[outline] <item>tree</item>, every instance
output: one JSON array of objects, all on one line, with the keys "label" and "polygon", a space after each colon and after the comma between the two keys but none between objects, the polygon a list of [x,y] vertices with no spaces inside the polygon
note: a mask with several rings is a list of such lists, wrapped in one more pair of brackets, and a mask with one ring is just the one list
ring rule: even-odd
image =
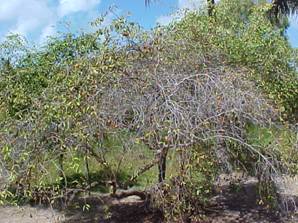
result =
[{"label": "tree", "polygon": [[215,4],[215,0],[207,0],[208,10],[208,14],[210,17],[213,13],[214,8]]},{"label": "tree", "polygon": [[[272,0],[272,6],[271,13],[276,17],[280,14],[287,15],[291,13],[294,13],[298,11],[298,1],[296,0]],[[215,0],[207,0],[208,8],[208,15],[212,15],[214,8],[215,4]],[[145,5],[148,6],[152,1],[153,0],[145,0]]]},{"label": "tree", "polygon": [[[170,27],[159,27],[148,33],[123,18],[114,21],[106,28],[101,28],[94,33],[77,37],[71,34],[49,41],[42,50],[24,53],[7,69],[0,64],[0,108],[14,108],[12,115],[2,115],[0,127],[0,170],[10,176],[5,195],[13,197],[20,192],[13,194],[7,189],[16,182],[21,183],[27,197],[35,199],[31,192],[42,195],[45,190],[48,201],[69,190],[89,190],[91,186],[89,167],[96,162],[96,173],[104,170],[103,179],[95,179],[99,182],[106,182],[113,187],[113,195],[118,194],[117,187],[124,188],[136,182],[137,178],[153,167],[158,168],[158,183],[152,182],[146,191],[157,205],[172,215],[178,215],[181,223],[184,214],[198,212],[203,198],[209,195],[215,179],[222,170],[232,171],[242,169],[259,178],[264,194],[277,176],[287,172],[290,165],[298,163],[290,144],[286,150],[276,137],[267,144],[256,138],[258,145],[251,136],[251,128],[261,129],[279,128],[272,123],[279,117],[277,106],[273,105],[273,100],[285,96],[296,106],[295,85],[291,78],[292,50],[287,42],[270,22],[267,13],[269,5],[254,5],[253,0],[221,0],[221,4],[216,5],[215,19],[210,19],[205,12],[190,12]],[[129,166],[127,181],[118,174],[126,162]],[[276,80],[283,84],[279,89],[272,85],[273,77],[284,77]],[[148,154],[148,163],[137,155],[137,150],[143,156]],[[175,171],[171,171],[172,167],[167,158],[175,161]],[[72,172],[82,177],[71,180]],[[134,155],[132,163],[126,159],[130,154]],[[6,199],[0,189],[0,201]],[[13,50],[16,46],[14,42],[9,42]],[[1,49],[7,56],[5,44]],[[283,81],[288,75],[290,82]],[[209,0],[210,4],[214,6],[214,1]]]},{"label": "tree", "polygon": [[278,16],[279,13],[287,15],[291,13],[296,13],[298,10],[298,1],[296,0],[273,0],[272,3],[272,13],[276,16]]},{"label": "tree", "polygon": [[[214,8],[215,4],[215,0],[207,0],[208,8],[208,15],[212,15]],[[148,6],[149,6],[152,0],[145,0],[145,5]]]}]

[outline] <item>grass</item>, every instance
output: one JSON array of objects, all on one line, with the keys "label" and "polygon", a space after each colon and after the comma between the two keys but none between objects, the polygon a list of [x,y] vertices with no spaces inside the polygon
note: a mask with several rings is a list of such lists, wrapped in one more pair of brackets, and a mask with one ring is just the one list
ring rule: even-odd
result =
[{"label": "grass", "polygon": [[[64,158],[64,174],[66,178],[68,187],[75,187],[80,188],[85,187],[90,183],[97,182],[97,186],[91,190],[105,193],[109,191],[108,181],[112,179],[114,174],[119,185],[126,185],[132,175],[142,167],[154,159],[154,152],[142,143],[128,143],[129,138],[127,133],[121,133],[123,137],[119,137],[116,135],[112,135],[106,138],[103,143],[105,157],[110,169],[97,162],[93,157],[88,158],[89,168],[89,182],[85,162],[85,155],[82,153],[73,149],[68,150]],[[293,145],[295,138],[295,134],[287,129],[275,129],[263,128],[252,125],[248,127],[248,136],[249,142],[261,148],[268,149],[271,144],[276,140],[280,142],[278,148],[272,148],[277,150],[282,160],[289,162],[294,159],[298,159],[298,155],[293,149]],[[54,156],[44,158],[49,161],[45,167],[46,172],[42,172],[39,168],[36,168],[37,180],[31,184],[49,186],[61,185],[61,178],[59,168],[58,156],[54,154]],[[129,186],[143,189],[152,186],[157,182],[158,174],[157,165],[139,177],[135,183],[129,185]],[[178,152],[170,150],[167,159],[167,179],[171,178],[179,175]],[[205,176],[207,169],[217,168],[208,164],[208,154],[205,161],[199,160],[202,167],[191,173],[197,182],[206,182]],[[298,164],[290,164],[296,165],[298,170]]]},{"label": "grass", "polygon": [[285,127],[283,128],[273,128],[275,127],[268,128],[264,128],[257,126],[250,125],[248,128],[248,137],[249,143],[258,147],[264,152],[270,152],[270,153],[274,152],[278,157],[278,159],[287,165],[292,174],[298,174],[298,163],[297,165],[298,155],[297,150],[294,145],[297,143],[297,136],[295,132]]},{"label": "grass", "polygon": [[[154,157],[154,152],[143,146],[137,146],[133,149],[125,151],[126,152],[120,151],[120,147],[114,147],[112,143],[109,151],[106,155],[106,158],[113,170],[119,185],[124,185],[128,182],[130,177],[140,168],[150,162]],[[64,161],[65,174],[68,187],[79,188],[87,186],[88,182],[87,173],[86,171],[84,157],[76,154],[70,154]],[[105,193],[109,192],[109,186],[106,182],[112,179],[112,173],[100,164],[93,158],[89,158],[89,167],[90,171],[89,175],[91,183],[95,182],[99,183],[90,191]],[[158,180],[158,170],[157,166],[155,166],[143,174],[133,184],[129,184],[130,187],[145,189],[155,184]],[[51,162],[51,164],[48,168],[49,170],[47,175],[43,175],[41,180],[45,186],[61,185],[61,181],[59,173],[59,168],[58,161],[56,160]],[[172,176],[177,175],[177,163],[175,151],[170,151],[167,162],[167,179],[170,179]],[[77,159],[78,168],[74,170],[72,160],[74,155]]]},{"label": "grass", "polygon": [[[99,184],[93,190],[101,192],[108,192],[109,188],[106,182],[112,179],[113,174],[116,176],[117,182],[120,186],[126,184],[131,176],[142,167],[154,159],[154,152],[142,143],[133,143],[129,146],[123,146],[128,138],[124,136],[120,142],[119,137],[113,136],[107,137],[103,143],[105,158],[110,168],[109,170],[104,166],[96,161],[93,157],[88,157],[89,171],[89,183],[96,182]],[[70,148],[66,153],[63,164],[64,174],[66,178],[68,187],[83,187],[88,185],[88,177],[85,162],[85,155]],[[58,185],[62,183],[60,168],[57,154],[52,154],[55,156],[44,158],[48,161],[46,167],[45,165],[46,172],[41,172],[40,170],[36,170],[37,178],[35,185],[41,184],[45,186],[49,186]],[[138,188],[147,188],[156,183],[158,179],[158,171],[157,166],[155,166],[143,174],[134,183],[129,185]],[[167,165],[167,177],[169,178],[177,173],[177,163],[175,151],[170,151],[169,153]]]}]

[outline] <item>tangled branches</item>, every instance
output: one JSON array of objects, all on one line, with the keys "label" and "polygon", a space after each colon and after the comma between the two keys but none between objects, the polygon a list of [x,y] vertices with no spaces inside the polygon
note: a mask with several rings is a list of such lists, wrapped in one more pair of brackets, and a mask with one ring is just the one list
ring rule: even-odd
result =
[{"label": "tangled branches", "polygon": [[[150,186],[149,192],[155,203],[165,210],[171,210],[170,216],[177,215],[183,220],[182,213],[193,213],[202,207],[203,196],[211,191],[202,189],[206,185],[210,186],[220,172],[231,172],[239,169],[257,177],[266,187],[288,170],[277,146],[279,142],[273,140],[272,144],[259,145],[250,139],[251,128],[270,129],[280,114],[274,105],[258,87],[250,75],[250,70],[244,67],[231,65],[220,49],[203,45],[205,40],[186,40],[175,35],[175,30],[160,30],[153,34],[152,41],[142,40],[133,45],[113,46],[118,40],[112,40],[102,43],[102,50],[73,59],[73,64],[65,66],[61,64],[56,74],[49,82],[48,86],[40,91],[37,97],[32,98],[26,112],[16,118],[8,118],[0,126],[0,147],[2,151],[0,158],[1,174],[9,177],[9,183],[17,183],[30,192],[32,182],[40,188],[45,187],[51,182],[53,186],[52,191],[65,190],[71,186],[67,179],[67,168],[71,168],[78,173],[87,172],[79,191],[87,191],[83,188],[91,188],[90,163],[95,161],[104,171],[107,176],[104,183],[113,185],[112,194],[119,198],[131,193],[116,194],[118,187],[127,188],[153,167],[158,167],[158,184]],[[136,167],[123,186],[119,184],[119,175],[122,164],[127,162],[124,157],[128,152],[133,153],[139,148],[155,153],[151,161]],[[175,171],[167,174],[168,155],[174,153]],[[106,155],[116,146],[117,151],[113,158],[117,158],[117,163],[112,163]],[[60,175],[50,180],[53,164]],[[132,192],[145,199],[142,193]],[[126,25],[121,20],[118,28]],[[134,166],[136,159],[129,165]]]}]

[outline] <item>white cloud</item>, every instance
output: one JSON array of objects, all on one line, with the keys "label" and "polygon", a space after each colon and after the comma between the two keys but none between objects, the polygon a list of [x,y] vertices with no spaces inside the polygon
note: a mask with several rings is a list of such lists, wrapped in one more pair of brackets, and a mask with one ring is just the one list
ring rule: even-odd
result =
[{"label": "white cloud", "polygon": [[[164,15],[157,18],[156,22],[162,25],[166,25],[168,24],[175,19],[178,19],[182,17],[183,16],[183,12],[182,14],[181,11],[186,10],[190,10],[192,11],[201,9],[207,6],[207,0],[178,0],[178,10],[171,15]],[[215,3],[217,3],[221,0],[215,0]],[[180,14],[179,12],[180,10]]]},{"label": "white cloud", "polygon": [[40,40],[43,41],[46,37],[51,35],[55,33],[55,26],[59,20],[66,16],[78,12],[85,11],[90,11],[98,5],[99,5],[101,0],[60,0],[53,6],[53,0],[0,0],[0,24],[5,22],[7,24],[11,24],[7,33],[17,33],[26,36],[31,33],[37,34],[35,33],[41,32]]},{"label": "white cloud", "polygon": [[13,16],[14,16],[16,11],[15,9],[19,7],[20,1],[14,0],[10,0],[12,1],[7,1],[1,2],[0,7],[0,21],[2,22],[8,20]]},{"label": "white cloud", "polygon": [[29,32],[33,30],[34,30],[42,25],[40,21],[27,18],[29,19],[18,19],[18,20],[15,25],[10,30],[10,32],[15,33],[22,34],[20,35],[25,35]]},{"label": "white cloud", "polygon": [[170,15],[165,15],[158,17],[156,21],[158,24],[165,25],[169,24],[169,23],[175,19],[178,19],[182,17],[183,16],[183,12],[182,14],[181,11],[186,10],[197,10],[207,5],[207,0],[178,0],[178,10],[172,14]]},{"label": "white cloud", "polygon": [[50,24],[44,27],[41,32],[41,37],[40,35],[39,41],[41,44],[45,42],[46,41],[48,37],[52,36],[56,33],[55,24],[53,23],[51,24]]},{"label": "white cloud", "polygon": [[165,15],[158,17],[156,22],[161,25],[166,25],[170,23],[173,19],[173,15]]},{"label": "white cloud", "polygon": [[206,5],[207,4],[207,0],[179,0],[178,3],[179,10],[180,9],[185,9],[196,10]]},{"label": "white cloud", "polygon": [[54,18],[54,14],[48,5],[46,1],[30,0],[25,1],[21,0],[2,0],[0,8],[0,22],[10,22],[14,24],[10,28],[10,32],[20,33],[24,35],[27,33],[43,26]]},{"label": "white cloud", "polygon": [[58,8],[59,16],[61,16],[62,17],[69,14],[81,11],[87,11],[91,9],[100,4],[100,0],[59,0],[59,10]]}]

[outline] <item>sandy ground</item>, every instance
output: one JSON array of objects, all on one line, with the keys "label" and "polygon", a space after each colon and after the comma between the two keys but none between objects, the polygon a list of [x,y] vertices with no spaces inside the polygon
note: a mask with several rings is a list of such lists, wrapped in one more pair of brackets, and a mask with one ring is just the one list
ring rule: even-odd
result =
[{"label": "sandy ground", "polygon": [[[40,208],[27,206],[19,207],[4,207],[0,208],[0,223],[163,223],[161,213],[157,211],[153,211],[149,209],[144,202],[134,197],[124,199],[120,201],[118,200],[106,197],[90,197],[88,198],[80,199],[72,206],[62,212],[55,211],[49,208]],[[203,220],[199,221],[193,221],[193,223],[298,223],[298,217],[286,218],[281,218],[267,211],[261,207],[254,205],[252,206],[246,196],[238,196],[232,197],[218,196],[219,207],[213,209],[207,214]],[[92,205],[89,211],[82,211],[82,205],[86,202]]]},{"label": "sandy ground", "polygon": [[[134,196],[119,200],[106,195],[93,194],[93,196],[77,198],[63,211],[59,211],[48,208],[26,206],[18,207],[0,207],[0,223],[162,223],[162,215],[160,211],[150,209],[145,202]],[[224,190],[214,197],[212,202],[216,204],[206,215],[203,220],[191,222],[193,223],[298,223],[298,215],[293,215],[289,217],[282,217],[278,214],[270,212],[264,207],[256,205],[258,199],[255,190],[256,182],[253,180],[247,180],[245,186],[239,192]],[[85,203],[90,204],[90,209],[83,211],[83,207]],[[291,188],[291,192],[297,190],[296,185]]]},{"label": "sandy ground", "polygon": [[[143,201],[136,197],[131,197],[120,200],[114,199],[106,196],[104,197],[91,197],[78,200],[71,206],[65,210],[60,212],[49,208],[32,207],[27,205],[20,207],[13,207],[9,206],[0,208],[0,223],[87,223],[85,222],[92,223],[108,223],[106,222],[115,223],[131,223],[156,223],[161,222],[161,214],[148,209]],[[83,211],[82,207],[86,201],[91,206],[89,211]]]},{"label": "sandy ground", "polygon": [[22,207],[1,207],[0,210],[0,223],[58,223],[63,222],[65,218],[64,218],[63,214],[57,212],[48,208],[47,209],[41,208],[36,208],[28,206],[24,206]]}]

